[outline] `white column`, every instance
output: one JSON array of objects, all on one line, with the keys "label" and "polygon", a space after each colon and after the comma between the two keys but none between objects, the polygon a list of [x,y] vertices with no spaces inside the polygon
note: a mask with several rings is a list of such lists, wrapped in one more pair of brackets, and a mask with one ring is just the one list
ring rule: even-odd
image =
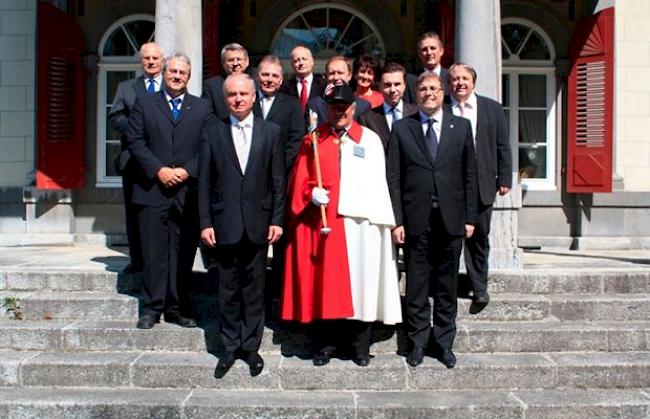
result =
[{"label": "white column", "polygon": [[456,22],[455,57],[456,61],[467,63],[476,69],[478,75],[477,82],[477,93],[491,98],[500,102],[501,88],[501,56],[500,5],[499,0],[457,0],[456,5]]},{"label": "white column", "polygon": [[189,92],[200,97],[202,85],[202,15],[201,0],[156,0],[156,23],[155,38],[164,50],[165,55],[169,55],[175,52],[181,52],[187,55],[192,61],[192,74],[188,86]]}]

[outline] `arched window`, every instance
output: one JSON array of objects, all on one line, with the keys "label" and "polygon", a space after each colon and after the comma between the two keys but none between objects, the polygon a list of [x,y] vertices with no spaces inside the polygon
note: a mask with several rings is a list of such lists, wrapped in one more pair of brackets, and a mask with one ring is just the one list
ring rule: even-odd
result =
[{"label": "arched window", "polygon": [[291,50],[297,45],[304,45],[310,48],[316,61],[315,72],[324,72],[324,64],[328,58],[335,55],[356,56],[363,52],[379,57],[385,56],[385,46],[375,25],[366,17],[354,9],[341,4],[325,3],[318,3],[303,8],[293,13],[284,21],[275,35],[271,45],[271,52],[288,63]]},{"label": "arched window", "polygon": [[155,18],[150,15],[131,15],[118,20],[110,26],[101,39],[99,46],[97,113],[97,187],[121,187],[121,180],[115,169],[115,160],[120,151],[120,135],[108,125],[108,116],[117,87],[121,81],[133,78],[141,74],[141,68],[139,60],[139,50],[141,45],[153,40],[154,34]]},{"label": "arched window", "polygon": [[544,190],[555,189],[556,120],[555,115],[556,96],[554,68],[555,52],[548,36],[538,27],[530,22],[519,19],[504,19],[501,26],[502,44],[503,84],[503,105],[508,117],[510,133],[512,139],[511,144],[517,144],[515,159],[520,182],[528,188]]}]

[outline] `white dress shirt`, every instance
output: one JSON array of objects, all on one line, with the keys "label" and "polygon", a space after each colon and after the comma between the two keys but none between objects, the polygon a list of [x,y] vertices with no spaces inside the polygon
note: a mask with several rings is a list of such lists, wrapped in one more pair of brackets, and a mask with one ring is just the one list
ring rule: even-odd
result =
[{"label": "white dress shirt", "polygon": [[[314,75],[311,73],[307,77],[303,78],[306,80],[307,84],[307,96],[309,99],[309,93],[310,93]],[[302,90],[302,81],[303,79],[298,77],[297,75],[296,77],[296,78],[298,98],[300,98]]]},{"label": "white dress shirt", "polygon": [[428,120],[433,118],[435,121],[432,126],[436,135],[437,140],[439,145],[440,140],[442,124],[443,113],[442,107],[435,112],[431,116],[427,115],[420,110],[419,113],[423,133],[425,137],[428,129]]},{"label": "white dress shirt", "polygon": [[[157,76],[153,78],[154,82],[154,88],[155,92],[157,92],[161,90],[162,86],[162,75],[160,72]],[[143,80],[145,88],[148,91],[150,77],[146,76],[148,75],[143,75]]]},{"label": "white dress shirt", "polygon": [[397,120],[402,119],[404,115],[403,110],[403,100],[400,99],[398,103],[394,108],[385,102],[383,104],[383,109],[384,113],[389,129],[392,130],[392,125],[395,117],[392,111],[393,109],[397,114]]},{"label": "white dress shirt", "polygon": [[476,95],[472,93],[464,104],[462,104],[452,96],[451,98],[452,106],[452,111],[454,115],[462,117],[468,119],[471,123],[473,139],[476,140],[477,114],[477,100]]},{"label": "white dress shirt", "polygon": [[237,117],[230,115],[231,129],[232,138],[242,173],[245,173],[246,167],[248,160],[251,146],[253,125],[254,117],[251,111],[249,115],[240,121]]},{"label": "white dress shirt", "polygon": [[262,113],[264,119],[266,119],[269,111],[271,108],[275,99],[275,96],[268,96],[264,95],[264,93],[260,91],[259,94],[260,102],[260,106]]}]

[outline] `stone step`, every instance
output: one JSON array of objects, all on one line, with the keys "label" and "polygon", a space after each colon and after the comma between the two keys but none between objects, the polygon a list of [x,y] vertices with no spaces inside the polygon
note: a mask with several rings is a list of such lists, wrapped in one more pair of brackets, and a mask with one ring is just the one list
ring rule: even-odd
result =
[{"label": "stone step", "polygon": [[349,418],[363,419],[380,417],[385,418],[455,418],[550,419],[587,417],[591,419],[628,418],[646,418],[650,416],[650,389],[635,389],[619,390],[611,389],[581,390],[577,389],[496,391],[420,391],[398,392],[283,391],[273,390],[255,391],[200,389],[115,389],[93,388],[74,389],[64,388],[0,388],[0,417],[45,417],[53,419],[84,419],[90,417],[117,417],[126,419],[147,417],[168,418],[237,418],[262,417],[267,419],[286,418],[310,418],[314,419]]},{"label": "stone step", "polygon": [[[561,320],[606,320],[617,321],[650,320],[650,294],[550,294],[546,295],[534,294],[495,294],[487,308],[477,315],[469,315],[470,299],[459,299],[459,320],[514,321],[533,321],[553,318]],[[52,320],[75,319],[118,320],[137,320],[138,302],[136,296],[107,292],[96,292],[82,291],[74,292],[52,291],[1,291],[0,298],[11,296],[17,299],[21,308],[23,320],[47,319]],[[194,315],[199,319],[213,319],[217,316],[216,294],[193,294]],[[0,317],[9,317],[9,313],[3,312]]]},{"label": "stone step", "polygon": [[0,351],[0,386],[42,387],[175,388],[199,387],[204,388],[272,390],[406,391],[419,390],[472,390],[562,388],[621,388],[650,387],[650,352],[583,353],[531,353],[527,354],[505,353],[483,354],[459,353],[457,367],[450,371],[434,358],[426,357],[424,363],[416,368],[409,367],[401,355],[376,354],[367,368],[358,367],[349,360],[333,359],[326,367],[315,367],[309,359],[269,354],[264,356],[266,366],[259,376],[251,377],[246,364],[239,360],[223,379],[214,379],[213,372],[218,359],[210,353],[182,352],[81,352],[76,353]]},{"label": "stone step", "polygon": [[[650,292],[650,269],[638,268],[617,269],[613,268],[598,268],[590,270],[570,269],[532,269],[508,271],[497,271],[490,274],[489,284],[491,293],[551,294],[556,293],[586,293],[601,294],[646,293]],[[0,270],[0,290],[28,291],[35,290],[70,291],[115,291],[131,293],[141,290],[141,275],[123,275],[119,273],[103,270],[27,268],[7,268]],[[216,291],[214,276],[196,272],[192,281],[193,289],[204,292]]]},{"label": "stone step", "polygon": [[[216,323],[200,323],[201,328],[188,329],[162,322],[150,330],[136,329],[134,321],[76,321],[54,320],[28,321],[0,320],[0,348],[13,350],[62,351],[188,351],[219,353],[222,349]],[[455,351],[476,353],[501,352],[632,351],[650,351],[650,321],[625,321],[621,322],[599,321],[519,321],[507,322],[467,321],[459,322],[455,346]],[[309,341],[304,331],[288,325],[269,323],[265,330],[261,349],[263,353],[305,354],[309,353]],[[393,353],[404,350],[406,340],[400,327],[376,325],[374,329],[372,353]]]}]

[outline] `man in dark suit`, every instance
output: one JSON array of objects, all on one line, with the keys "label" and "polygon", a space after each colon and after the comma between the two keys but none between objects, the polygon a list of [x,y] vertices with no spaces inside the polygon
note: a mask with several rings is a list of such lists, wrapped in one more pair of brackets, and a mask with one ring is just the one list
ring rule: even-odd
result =
[{"label": "man in dark suit", "polygon": [[[455,321],[457,312],[456,285],[463,237],[471,237],[476,219],[476,164],[469,121],[455,116],[443,107],[444,90],[442,78],[435,74],[421,74],[417,82],[417,97],[419,112],[394,124],[388,151],[387,175],[396,224],[392,234],[395,243],[404,244],[406,267],[406,303],[407,331],[412,348],[407,357],[408,365],[417,366],[422,362],[431,336],[436,341],[434,348],[437,358],[450,369],[457,363],[452,349],[456,331]],[[433,328],[431,328],[431,309],[428,298],[430,294],[434,297]]]},{"label": "man in dark suit", "polygon": [[134,187],[133,202],[139,206],[139,219],[144,261],[143,306],[137,328],[150,329],[158,322],[161,314],[165,313],[165,321],[176,323],[184,327],[196,327],[196,322],[192,316],[188,289],[199,236],[197,209],[197,190],[198,154],[204,127],[213,116],[206,101],[185,92],[191,71],[190,59],[180,52],[166,58],[163,64],[164,88],[160,92],[137,101],[129,118],[128,146],[142,173]]},{"label": "man in dark suit", "polygon": [[291,52],[291,61],[294,72],[294,77],[283,83],[280,92],[290,95],[298,99],[303,113],[305,112],[308,101],[313,98],[322,96],[326,85],[324,79],[318,76],[313,73],[314,61],[310,48],[300,45],[293,48]]},{"label": "man in dark suit", "polygon": [[141,244],[138,221],[137,207],[132,200],[134,180],[138,174],[137,164],[127,149],[127,140],[128,122],[131,110],[135,104],[137,98],[159,91],[162,85],[162,73],[161,73],[163,54],[161,47],[155,43],[146,43],[141,46],[140,53],[140,59],[144,74],[134,79],[124,81],[119,84],[109,114],[109,123],[120,135],[121,151],[116,162],[117,169],[122,176],[122,181],[125,211],[126,230],[129,247],[130,263],[123,271],[127,274],[141,273],[143,264]]},{"label": "man in dark suit", "polygon": [[406,72],[403,66],[396,63],[387,63],[382,70],[379,86],[384,98],[384,103],[380,106],[374,108],[366,112],[360,116],[360,123],[377,133],[381,139],[385,150],[387,150],[392,126],[394,122],[417,113],[418,109],[416,105],[409,103],[405,103],[402,99],[406,88],[405,79]]},{"label": "man in dark suit", "polygon": [[478,217],[473,236],[465,240],[464,254],[470,288],[473,292],[473,303],[469,311],[474,314],[479,312],[490,302],[487,287],[489,251],[490,251],[489,237],[492,208],[496,193],[502,196],[510,191],[512,184],[512,158],[505,114],[500,104],[492,99],[475,94],[476,72],[471,66],[463,63],[456,63],[450,67],[448,77],[449,86],[451,91],[451,104],[453,113],[469,120],[472,126],[476,153],[479,201],[478,202]]},{"label": "man in dark suit", "polygon": [[258,353],[264,327],[264,297],[265,259],[268,245],[276,242],[282,234],[285,199],[284,153],[279,126],[254,116],[252,112],[255,96],[255,83],[247,74],[232,74],[224,82],[226,100],[230,114],[226,119],[216,121],[208,127],[201,153],[199,185],[199,208],[201,239],[208,248],[218,248],[216,256],[219,275],[219,305],[221,336],[225,351],[215,370],[215,377],[222,378],[234,363],[237,356],[241,356],[249,364],[251,376],[259,375],[265,363]]},{"label": "man in dark suit", "polygon": [[[323,95],[327,95],[328,88],[331,86],[337,86],[349,83],[352,77],[352,65],[348,59],[342,56],[333,56],[326,62],[326,74],[327,86]],[[311,115],[317,115],[317,125],[320,126],[327,121],[327,104],[323,96],[310,99],[308,103],[308,119],[307,124],[311,126]],[[354,119],[358,122],[360,115],[370,109],[370,104],[365,100],[357,97],[355,100],[355,108]]]},{"label": "man in dark suit", "polygon": [[223,86],[224,78],[231,74],[244,73],[247,69],[249,65],[249,58],[247,50],[241,45],[237,43],[231,43],[224,46],[221,51],[221,60],[224,76],[218,75],[204,81],[202,97],[210,103],[213,111],[219,120],[229,116],[229,111],[226,105],[223,93]]},{"label": "man in dark suit", "polygon": [[[444,46],[438,34],[434,30],[421,35],[417,42],[417,55],[422,65],[422,69],[421,73],[434,73],[440,76],[445,83],[447,82],[447,70],[441,66],[440,62],[444,52]],[[409,103],[416,103],[417,99],[416,84],[418,76],[410,73],[406,75],[407,87],[404,96],[404,100]]]}]

